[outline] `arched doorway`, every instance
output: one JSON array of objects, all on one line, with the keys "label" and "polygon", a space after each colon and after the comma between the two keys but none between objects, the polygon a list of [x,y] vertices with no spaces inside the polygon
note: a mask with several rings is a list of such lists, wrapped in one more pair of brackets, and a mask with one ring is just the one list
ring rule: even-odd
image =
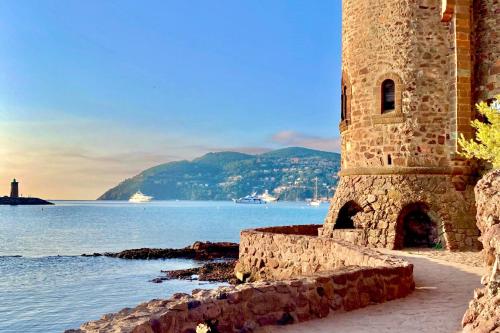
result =
[{"label": "arched doorway", "polygon": [[404,207],[399,214],[397,222],[397,231],[395,248],[424,247],[430,248],[442,243],[441,241],[437,225],[433,218],[430,215],[428,206],[424,203],[419,202],[410,204]]},{"label": "arched doorway", "polygon": [[335,223],[334,229],[355,229],[353,218],[357,213],[362,212],[361,206],[354,201],[349,201],[340,209]]}]

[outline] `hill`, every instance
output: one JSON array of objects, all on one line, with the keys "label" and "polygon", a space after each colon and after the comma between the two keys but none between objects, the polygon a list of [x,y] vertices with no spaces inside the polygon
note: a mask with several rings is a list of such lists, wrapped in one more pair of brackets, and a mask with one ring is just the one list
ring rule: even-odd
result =
[{"label": "hill", "polygon": [[318,176],[318,188],[321,196],[326,196],[329,189],[336,186],[338,172],[340,168],[340,154],[296,147],[291,147],[256,155],[252,155],[235,152],[224,152],[210,153],[190,161],[179,161],[162,164],[146,170],[105,192],[98,200],[127,200],[138,190],[159,200],[228,200],[241,197],[256,192],[261,194],[265,189],[284,200],[303,200],[313,196],[314,188],[314,178]]}]

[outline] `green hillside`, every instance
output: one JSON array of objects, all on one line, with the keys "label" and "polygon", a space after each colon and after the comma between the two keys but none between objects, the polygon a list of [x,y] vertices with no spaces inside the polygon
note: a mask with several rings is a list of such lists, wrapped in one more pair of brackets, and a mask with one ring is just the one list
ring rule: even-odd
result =
[{"label": "green hillside", "polygon": [[318,177],[318,188],[321,196],[326,196],[330,188],[329,195],[332,195],[331,189],[336,185],[337,179],[336,175],[340,168],[340,154],[296,147],[292,147],[273,151],[258,155],[251,155],[234,152],[227,152],[209,153],[192,161],[179,161],[162,164],[146,170],[135,176],[122,182],[102,195],[98,200],[127,200],[138,190],[147,195],[153,196],[155,200],[228,200],[241,197],[256,192],[260,194],[266,190],[284,200],[302,200],[313,197],[314,185],[314,179]]}]

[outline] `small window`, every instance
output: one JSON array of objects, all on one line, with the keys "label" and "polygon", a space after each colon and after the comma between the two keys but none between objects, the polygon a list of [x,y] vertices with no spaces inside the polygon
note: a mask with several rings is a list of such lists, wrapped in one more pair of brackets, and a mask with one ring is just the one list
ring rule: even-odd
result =
[{"label": "small window", "polygon": [[347,87],[345,86],[344,85],[342,89],[341,100],[341,120],[343,121],[347,119]]},{"label": "small window", "polygon": [[341,119],[342,121],[345,120],[345,112],[344,95],[343,91],[342,89],[341,98]]},{"label": "small window", "polygon": [[388,79],[384,81],[383,80],[382,87],[382,113],[385,113],[390,112],[395,110],[395,84],[393,80]]},{"label": "small window", "polygon": [[343,87],[344,105],[344,116],[346,120],[348,117],[348,101],[347,90],[347,86],[345,86]]},{"label": "small window", "polygon": [[392,158],[391,154],[388,154],[387,159],[387,163],[388,165],[392,165]]}]

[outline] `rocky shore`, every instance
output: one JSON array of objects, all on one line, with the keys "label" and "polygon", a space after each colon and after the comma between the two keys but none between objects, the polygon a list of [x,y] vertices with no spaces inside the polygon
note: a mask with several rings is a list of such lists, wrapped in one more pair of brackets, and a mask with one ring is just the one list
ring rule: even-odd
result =
[{"label": "rocky shore", "polygon": [[232,284],[237,284],[238,282],[234,274],[234,269],[236,264],[236,260],[228,260],[230,261],[216,262],[209,262],[200,267],[179,270],[161,271],[166,275],[152,280],[150,282],[160,283],[166,280],[176,279],[189,280],[194,280],[216,282],[226,282]]},{"label": "rocky shore", "polygon": [[[275,280],[252,282],[220,287],[210,290],[195,289],[191,294],[175,294],[168,299],[153,300],[142,304],[134,308],[125,308],[117,313],[104,315],[101,319],[83,324],[80,328],[66,331],[68,333],[112,333],[121,332],[194,333],[200,327],[205,328],[212,327],[214,332],[255,332],[260,327],[272,325],[285,325],[324,317],[333,312],[341,313],[407,296],[414,288],[412,265],[398,258],[389,256],[339,240],[327,240],[336,244],[328,253],[338,265],[321,269],[311,275],[301,275],[292,273],[291,277]],[[314,259],[318,252],[311,252],[311,256],[295,254],[294,261],[297,265],[304,266]],[[250,244],[252,236],[265,231],[248,231],[242,234],[242,244]],[[296,242],[299,247],[312,248],[314,244],[305,241],[313,236],[289,235],[303,238],[304,242]],[[242,250],[244,256],[255,258],[260,254]],[[249,260],[259,267],[263,264],[262,260]],[[288,247],[288,243],[279,238],[280,246]],[[280,248],[276,247],[275,254],[280,259]],[[191,270],[183,274],[192,274]],[[285,227],[280,230],[290,231]],[[285,266],[289,263],[281,261]]]},{"label": "rocky shore", "polygon": [[[224,282],[236,284],[237,280],[234,275],[234,270],[239,253],[239,244],[228,242],[202,242],[198,241],[189,246],[179,249],[169,249],[149,248],[131,249],[118,252],[111,252],[87,254],[81,254],[85,257],[95,257],[104,256],[123,259],[134,260],[175,259],[189,259],[203,261],[209,261],[198,267],[178,270],[160,271],[166,275],[150,280],[150,282],[157,283],[161,283],[166,280],[178,279],[217,282]],[[215,262],[212,260],[223,260]]]},{"label": "rocky shore", "polygon": [[82,254],[82,256],[104,256],[125,259],[140,259],[144,260],[157,259],[171,259],[175,258],[184,259],[202,260],[225,259],[237,259],[239,254],[239,247],[238,243],[224,242],[196,242],[189,246],[179,249],[169,249],[149,248],[131,249],[118,252],[111,252],[88,254]]}]

